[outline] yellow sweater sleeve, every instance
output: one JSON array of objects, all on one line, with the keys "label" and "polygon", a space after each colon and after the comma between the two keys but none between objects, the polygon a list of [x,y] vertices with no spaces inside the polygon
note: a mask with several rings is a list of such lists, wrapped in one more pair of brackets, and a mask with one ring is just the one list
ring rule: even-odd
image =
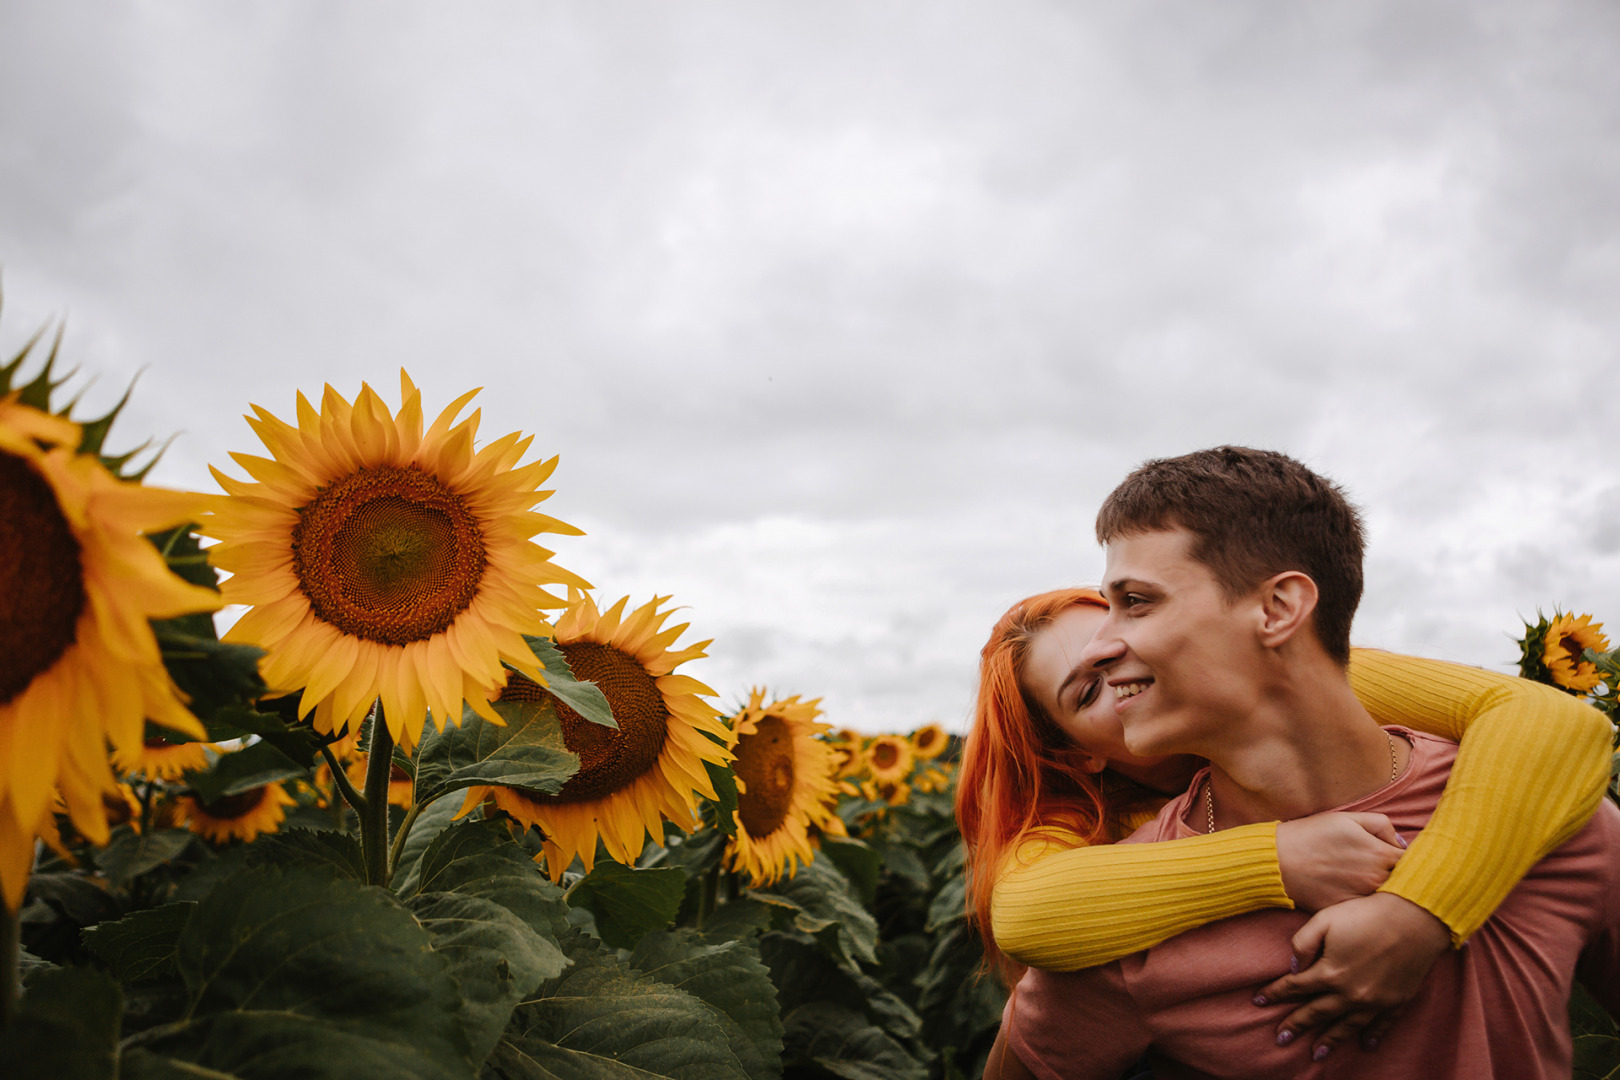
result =
[{"label": "yellow sweater sleeve", "polygon": [[[1459,942],[1477,929],[1536,861],[1579,829],[1598,805],[1608,776],[1612,730],[1602,714],[1549,687],[1483,670],[1369,650],[1354,650],[1349,676],[1359,698],[1380,723],[1398,723],[1460,741],[1461,750],[1438,810],[1383,887],[1441,917]],[[1020,963],[1052,970],[1074,970],[1110,961],[1207,922],[1264,907],[1292,907],[1282,884],[1275,848],[1275,822],[1157,844],[1081,846],[1079,838],[1050,832],[1021,846],[1009,859],[991,897],[991,928],[999,949]]]},{"label": "yellow sweater sleeve", "polygon": [[1519,678],[1469,667],[1372,650],[1354,650],[1349,675],[1358,698],[1381,724],[1399,723],[1461,743],[1447,786],[1429,823],[1415,839],[1381,890],[1404,897],[1436,915],[1451,928],[1454,942],[1459,944],[1483,924],[1534,864],[1584,826],[1602,799],[1609,775],[1613,729],[1603,714],[1558,690]]}]

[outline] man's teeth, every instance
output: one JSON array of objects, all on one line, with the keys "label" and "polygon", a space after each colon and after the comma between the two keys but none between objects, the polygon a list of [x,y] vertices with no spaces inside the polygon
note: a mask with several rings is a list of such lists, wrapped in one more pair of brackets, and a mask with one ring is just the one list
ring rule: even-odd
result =
[{"label": "man's teeth", "polygon": [[1114,687],[1117,699],[1123,699],[1133,697],[1147,688],[1150,682],[1144,681],[1119,684]]}]

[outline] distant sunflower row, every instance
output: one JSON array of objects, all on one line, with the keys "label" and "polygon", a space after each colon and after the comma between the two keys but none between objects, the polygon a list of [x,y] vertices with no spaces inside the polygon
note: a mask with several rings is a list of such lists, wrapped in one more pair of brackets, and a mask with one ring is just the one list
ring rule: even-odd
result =
[{"label": "distant sunflower row", "polygon": [[[420,391],[403,371],[397,412],[366,384],[352,403],[327,386],[318,407],[298,393],[291,424],[256,405],[247,419],[269,455],[230,454],[248,481],[214,469],[223,497],[147,488],[99,453],[109,417],[83,426],[51,411],[49,370],[24,387],[10,385],[31,345],[0,373],[0,778],[0,896],[16,910],[38,838],[57,837],[56,812],[80,838],[105,844],[111,822],[189,826],[216,843],[275,831],[292,805],[342,809],[369,775],[357,734],[371,716],[375,751],[412,755],[427,724],[505,723],[494,704],[547,698],[546,669],[526,638],[550,638],[577,678],[597,684],[618,727],[592,722],[553,698],[563,742],[580,766],[555,795],[495,785],[468,789],[461,811],[504,815],[517,829],[538,829],[541,861],[554,880],[576,865],[589,873],[600,850],[627,865],[665,836],[665,822],[690,833],[719,798],[715,771],[736,781],[726,863],[758,884],[772,882],[813,860],[820,836],[841,835],[840,794],[894,804],[949,783],[949,770],[932,763],[949,741],[936,725],[907,737],[831,734],[816,702],[757,690],[729,717],[709,703],[715,691],[675,669],[704,655],[709,641],[677,645],[688,624],[669,625],[668,596],[598,608],[587,582],[557,564],[535,537],[580,531],[535,509],[558,459],[522,463],[533,439],[515,433],[478,445],[479,412],[461,415],[477,391],[461,395],[428,424]],[[150,621],[218,610],[224,604],[245,609],[221,640],[259,648],[264,701],[296,701],[295,715],[322,737],[328,763],[303,778],[200,799],[187,782],[241,745],[212,745],[166,670]],[[205,558],[226,576],[218,591],[180,579],[144,535],[189,524],[214,541]],[[395,764],[386,799],[416,816],[412,773]]]}]

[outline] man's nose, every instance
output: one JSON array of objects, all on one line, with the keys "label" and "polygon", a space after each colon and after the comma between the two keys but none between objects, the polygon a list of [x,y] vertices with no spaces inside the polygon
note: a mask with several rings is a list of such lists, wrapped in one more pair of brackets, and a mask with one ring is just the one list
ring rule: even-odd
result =
[{"label": "man's nose", "polygon": [[1121,658],[1125,651],[1125,644],[1115,631],[1115,620],[1111,614],[1098,629],[1091,640],[1082,651],[1080,659],[1082,663],[1101,670]]}]

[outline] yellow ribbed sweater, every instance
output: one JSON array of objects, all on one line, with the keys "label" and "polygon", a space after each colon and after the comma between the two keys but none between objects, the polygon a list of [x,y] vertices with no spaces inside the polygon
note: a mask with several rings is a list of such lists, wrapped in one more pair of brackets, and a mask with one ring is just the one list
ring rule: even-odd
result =
[{"label": "yellow ribbed sweater", "polygon": [[[1480,669],[1372,650],[1354,649],[1349,674],[1355,693],[1379,724],[1399,724],[1460,742],[1460,750],[1438,809],[1381,888],[1416,903],[1445,922],[1459,944],[1482,924],[1534,863],[1578,831],[1596,809],[1608,781],[1613,729],[1600,712],[1553,688]],[[1047,828],[1025,838],[996,884],[990,908],[996,945],[1018,963],[1054,970],[1073,970],[1114,960],[1211,921],[1264,907],[1293,907],[1281,883],[1273,822],[1237,827],[1211,835],[1155,844],[1085,846],[1080,837]],[[1141,821],[1122,822],[1124,835]]]}]

